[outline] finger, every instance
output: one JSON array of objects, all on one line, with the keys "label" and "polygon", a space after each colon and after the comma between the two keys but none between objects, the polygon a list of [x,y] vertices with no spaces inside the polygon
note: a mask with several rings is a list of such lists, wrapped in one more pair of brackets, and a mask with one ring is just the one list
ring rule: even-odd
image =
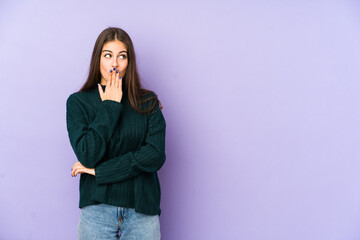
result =
[{"label": "finger", "polygon": [[81,164],[82,163],[78,161],[74,164],[76,164],[76,166],[85,167]]},{"label": "finger", "polygon": [[103,95],[104,93],[102,88],[100,84],[98,84],[99,95],[100,95],[101,100],[103,100]]},{"label": "finger", "polygon": [[113,70],[111,80],[111,86],[110,84],[111,88],[114,84],[115,82],[114,79],[115,81],[116,72],[116,68],[113,68]]},{"label": "finger", "polygon": [[123,78],[122,80],[121,76],[119,76],[119,86],[121,90],[122,88],[122,82]]},{"label": "finger", "polygon": [[75,176],[76,170],[78,170],[74,167],[72,171],[72,176]]},{"label": "finger", "polygon": [[77,162],[76,165],[75,163],[72,169],[72,176],[76,176],[76,173],[80,167],[80,165],[79,167]]},{"label": "finger", "polygon": [[106,87],[104,93],[108,91],[107,90],[110,86],[112,77],[112,73],[113,71],[111,68],[110,71],[107,82],[106,83]]},{"label": "finger", "polygon": [[[111,68],[108,76],[108,80],[106,84],[107,87],[111,86],[110,85],[111,80],[113,71],[113,69]],[[106,88],[105,91],[106,93]]]},{"label": "finger", "polygon": [[120,83],[119,82],[119,74],[117,74],[115,82],[115,87],[118,88],[119,88]]},{"label": "finger", "polygon": [[119,70],[116,70],[115,83],[115,87],[118,88],[119,88],[119,78],[120,74]]},{"label": "finger", "polygon": [[75,163],[74,166],[72,168],[72,174],[73,174],[77,167]]},{"label": "finger", "polygon": [[77,168],[76,175],[79,174],[86,173],[86,169],[84,168],[79,168],[78,170]]}]

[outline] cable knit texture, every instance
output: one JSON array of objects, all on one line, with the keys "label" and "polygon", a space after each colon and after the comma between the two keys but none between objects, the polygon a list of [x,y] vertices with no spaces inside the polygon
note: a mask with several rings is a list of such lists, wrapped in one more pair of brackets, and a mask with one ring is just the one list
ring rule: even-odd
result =
[{"label": "cable knit texture", "polygon": [[[161,215],[160,200],[161,194],[159,181],[157,173],[164,163],[166,158],[165,151],[165,132],[166,124],[158,102],[150,114],[140,114],[132,108],[124,91],[121,103],[110,100],[101,101],[98,88],[85,92],[77,92],[70,95],[66,103],[66,116],[68,133],[71,145],[78,160],[86,167],[95,169],[95,176],[87,174],[81,174],[79,187],[80,193],[79,207],[102,203],[122,207],[134,208],[138,212],[150,215]],[[142,110],[152,106],[153,99],[141,105]],[[155,94],[151,93],[144,97],[146,98]]]}]

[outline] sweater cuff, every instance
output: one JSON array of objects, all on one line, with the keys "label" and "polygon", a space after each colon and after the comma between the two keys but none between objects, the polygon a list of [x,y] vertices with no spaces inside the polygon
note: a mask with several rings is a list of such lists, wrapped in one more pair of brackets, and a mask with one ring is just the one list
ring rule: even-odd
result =
[{"label": "sweater cuff", "polygon": [[111,100],[106,100],[102,101],[102,103],[103,107],[110,111],[110,112],[117,111],[121,111],[123,108],[123,104],[119,102]]},{"label": "sweater cuff", "polygon": [[136,175],[140,173],[140,171],[134,169],[132,158],[132,154],[130,151],[130,153],[117,157],[117,165],[116,163],[115,167],[111,161],[106,161],[101,163],[96,167],[95,168],[95,173],[96,183],[99,184],[105,184],[123,181],[123,180],[127,179],[135,174]]}]

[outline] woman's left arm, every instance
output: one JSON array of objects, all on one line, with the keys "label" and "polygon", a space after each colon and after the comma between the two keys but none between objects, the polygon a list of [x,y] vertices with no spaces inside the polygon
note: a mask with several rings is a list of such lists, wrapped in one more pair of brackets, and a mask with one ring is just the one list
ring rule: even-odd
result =
[{"label": "woman's left arm", "polygon": [[126,154],[116,157],[100,163],[95,168],[96,183],[100,184],[104,184],[117,182],[132,178],[144,172],[155,172],[159,170],[164,163],[166,158],[165,151],[165,135],[166,123],[162,113],[159,108],[159,104],[158,102],[152,111],[151,111],[148,122],[148,129],[144,145],[140,147],[140,149],[134,152],[130,152]]}]

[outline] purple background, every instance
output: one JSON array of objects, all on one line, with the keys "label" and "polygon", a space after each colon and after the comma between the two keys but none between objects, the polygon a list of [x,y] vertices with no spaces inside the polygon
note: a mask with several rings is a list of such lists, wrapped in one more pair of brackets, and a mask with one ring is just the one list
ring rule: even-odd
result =
[{"label": "purple background", "polygon": [[167,1],[10,1],[0,1],[0,71],[1,87],[0,150],[1,154],[0,181],[0,239],[76,239],[76,228],[80,211],[78,207],[78,178],[71,178],[70,169],[76,160],[67,136],[65,117],[65,101],[70,94],[80,88],[87,76],[92,48],[99,33],[108,26],[122,27],[129,33],[133,40],[144,85],[157,93],[164,107],[163,112],[167,122],[166,163],[159,173],[162,187],[162,203],[161,227],[163,239],[179,240],[190,239],[301,240],[360,240],[360,104],[360,1],[341,0],[313,1],[179,1],[171,3]]}]

